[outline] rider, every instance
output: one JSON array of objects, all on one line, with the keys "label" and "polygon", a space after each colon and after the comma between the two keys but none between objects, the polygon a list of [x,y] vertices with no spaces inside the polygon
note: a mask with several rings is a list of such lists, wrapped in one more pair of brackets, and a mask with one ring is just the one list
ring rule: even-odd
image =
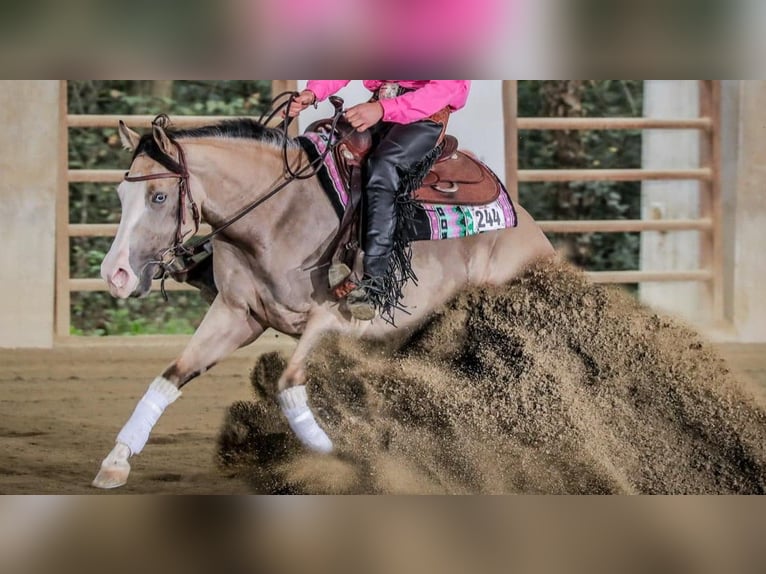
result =
[{"label": "rider", "polygon": [[[365,177],[365,204],[366,232],[364,244],[364,277],[357,288],[347,297],[347,305],[353,316],[362,320],[372,320],[383,303],[373,295],[386,291],[397,228],[396,196],[408,185],[412,183],[407,178],[421,166],[440,144],[448,114],[465,106],[470,88],[471,80],[363,80],[365,87],[373,92],[372,100],[349,109],[344,116],[357,131],[373,130],[374,147],[367,161]],[[295,100],[288,113],[293,118],[310,106],[324,100],[349,84],[352,80],[310,80],[306,89]]]}]

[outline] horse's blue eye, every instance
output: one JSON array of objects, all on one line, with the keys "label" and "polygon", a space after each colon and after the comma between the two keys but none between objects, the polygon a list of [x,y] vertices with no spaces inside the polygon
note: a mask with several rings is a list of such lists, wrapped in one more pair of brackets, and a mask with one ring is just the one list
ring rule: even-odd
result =
[{"label": "horse's blue eye", "polygon": [[167,198],[167,195],[163,193],[159,193],[155,195],[154,194],[152,201],[157,204],[161,204],[165,202]]}]

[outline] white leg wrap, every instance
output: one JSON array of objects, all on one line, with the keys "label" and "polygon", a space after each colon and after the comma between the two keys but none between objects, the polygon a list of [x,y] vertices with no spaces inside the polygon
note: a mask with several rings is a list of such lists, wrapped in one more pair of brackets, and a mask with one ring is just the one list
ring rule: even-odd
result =
[{"label": "white leg wrap", "polygon": [[323,454],[330,454],[334,448],[332,442],[318,424],[308,404],[306,386],[299,386],[284,391],[278,395],[279,404],[288,421],[290,427],[302,443],[311,450]]},{"label": "white leg wrap", "polygon": [[160,377],[153,382],[144,396],[139,402],[133,414],[117,437],[117,443],[126,445],[130,450],[132,455],[140,454],[148,441],[151,432],[168,406],[174,402],[181,396],[181,392],[170,382]]}]

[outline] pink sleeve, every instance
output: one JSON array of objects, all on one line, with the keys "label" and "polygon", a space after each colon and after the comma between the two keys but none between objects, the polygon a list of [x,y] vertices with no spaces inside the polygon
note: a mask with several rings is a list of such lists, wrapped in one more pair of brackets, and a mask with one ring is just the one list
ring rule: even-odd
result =
[{"label": "pink sleeve", "polygon": [[311,90],[316,96],[318,101],[323,101],[336,93],[341,89],[349,84],[352,80],[309,80],[306,89]]},{"label": "pink sleeve", "polygon": [[455,111],[465,106],[470,88],[471,80],[430,80],[428,84],[414,91],[393,99],[381,101],[384,111],[384,121],[403,124],[413,123],[427,118],[446,107],[451,106]]}]

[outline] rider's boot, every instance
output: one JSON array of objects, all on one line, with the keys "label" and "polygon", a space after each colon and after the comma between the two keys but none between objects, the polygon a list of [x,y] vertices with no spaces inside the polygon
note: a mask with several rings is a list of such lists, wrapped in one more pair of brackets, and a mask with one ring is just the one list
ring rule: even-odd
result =
[{"label": "rider's boot", "polygon": [[371,321],[376,317],[386,296],[385,281],[385,275],[388,271],[388,256],[380,257],[365,257],[365,275],[363,280],[358,283],[356,288],[347,297],[346,302],[348,310],[354,318],[363,321]]},{"label": "rider's boot", "polygon": [[383,292],[383,280],[379,278],[366,276],[347,297],[347,307],[352,316],[356,319],[362,321],[371,321],[378,315],[378,308],[373,298],[375,292]]}]

